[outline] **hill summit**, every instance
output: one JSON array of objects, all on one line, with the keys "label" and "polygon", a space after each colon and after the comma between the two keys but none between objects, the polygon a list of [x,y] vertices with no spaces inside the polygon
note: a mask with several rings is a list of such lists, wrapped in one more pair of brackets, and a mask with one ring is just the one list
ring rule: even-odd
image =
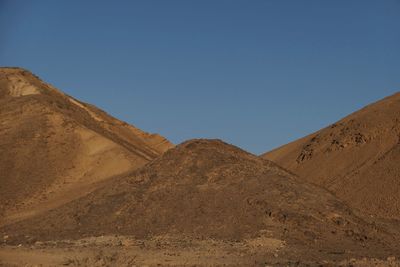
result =
[{"label": "hill summit", "polygon": [[340,249],[347,251],[344,256],[355,255],[377,255],[387,249],[385,253],[393,253],[390,248],[394,238],[391,234],[365,221],[356,215],[329,192],[313,185],[297,181],[292,174],[273,163],[248,153],[238,148],[218,140],[191,140],[169,150],[131,175],[110,180],[105,186],[82,198],[39,216],[2,228],[3,234],[14,234],[10,239],[22,243],[27,235],[38,240],[78,239],[85,236],[122,235],[143,239],[161,236],[189,237],[195,239],[232,241],[239,242],[258,239],[277,240],[286,246],[286,253],[292,255],[299,253],[305,258],[326,253],[328,255]]},{"label": "hill summit", "polygon": [[0,68],[0,215],[0,225],[26,218],[76,199],[92,191],[104,180],[133,171],[161,154],[173,146],[169,141],[159,135],[146,133],[124,122],[118,120],[93,106],[72,98],[46,83],[28,71],[18,68]]}]

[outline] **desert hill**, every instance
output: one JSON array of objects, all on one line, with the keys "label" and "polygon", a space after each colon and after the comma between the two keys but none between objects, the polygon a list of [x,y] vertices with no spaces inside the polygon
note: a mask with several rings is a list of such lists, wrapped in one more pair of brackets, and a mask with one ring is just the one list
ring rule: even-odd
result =
[{"label": "desert hill", "polygon": [[173,146],[166,139],[156,134],[149,134],[114,118],[93,106],[79,101],[63,93],[50,85],[45,83],[28,71],[18,68],[0,68],[0,221],[0,225],[5,223],[22,219],[55,207],[82,196],[95,189],[100,181],[130,172],[143,165]]},{"label": "desert hill", "polygon": [[323,186],[333,192],[351,206],[360,209],[369,215],[390,218],[400,219],[400,92],[370,105],[319,131],[262,155],[263,158],[271,160],[299,175],[300,179]]},{"label": "desert hill", "polygon": [[356,215],[329,192],[316,186],[298,181],[291,173],[271,162],[258,157],[218,140],[191,140],[169,150],[129,176],[108,180],[106,185],[86,196],[46,213],[2,228],[0,233],[9,237],[8,242],[21,243],[31,240],[65,240],[93,236],[122,235],[142,239],[147,239],[157,236],[177,236],[182,240],[188,237],[194,240],[219,240],[237,242],[247,241],[261,247],[272,242],[279,242],[284,248],[281,252],[287,256],[304,260],[311,257],[323,258],[359,256],[384,257],[397,253],[393,244],[395,237],[389,232],[367,222]]}]

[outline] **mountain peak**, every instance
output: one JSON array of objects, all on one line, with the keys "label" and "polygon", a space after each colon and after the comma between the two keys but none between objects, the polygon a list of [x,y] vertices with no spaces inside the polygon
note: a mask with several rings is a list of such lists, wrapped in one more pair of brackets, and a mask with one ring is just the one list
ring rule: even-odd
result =
[{"label": "mountain peak", "polygon": [[2,67],[0,70],[0,98],[5,96],[18,97],[29,95],[35,95],[40,94],[51,91],[60,93],[59,91],[50,85],[44,82],[38,77],[31,72],[25,69],[17,67]]},{"label": "mountain peak", "polygon": [[8,187],[0,186],[0,223],[19,220],[44,211],[83,195],[97,187],[102,181],[137,169],[173,146],[168,140],[159,135],[148,133],[115,118],[92,105],[86,104],[63,93],[40,79],[29,71],[19,68],[0,68],[0,148],[2,155],[0,159],[0,184]]}]

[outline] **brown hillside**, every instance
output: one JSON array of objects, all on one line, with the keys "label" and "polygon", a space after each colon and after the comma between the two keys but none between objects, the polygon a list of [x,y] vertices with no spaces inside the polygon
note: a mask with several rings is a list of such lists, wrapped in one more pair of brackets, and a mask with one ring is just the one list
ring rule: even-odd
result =
[{"label": "brown hillside", "polygon": [[26,242],[30,240],[56,240],[115,234],[124,235],[132,235],[136,238],[150,238],[156,236],[172,236],[231,241],[254,240],[249,243],[277,240],[286,247],[286,253],[303,260],[310,257],[348,257],[352,255],[366,255],[378,257],[386,257],[395,253],[393,243],[395,239],[388,233],[366,222],[355,215],[329,192],[313,185],[298,182],[293,175],[273,163],[250,154],[235,147],[216,140],[195,140],[186,142],[168,151],[130,176],[109,180],[107,185],[80,199],[39,216],[2,228],[0,232],[9,237],[9,242]]},{"label": "brown hillside", "polygon": [[400,92],[380,101],[376,102],[317,132],[267,153],[261,156],[275,162],[299,175],[301,179],[324,186],[352,206],[361,209],[369,215],[400,219]]},{"label": "brown hillside", "polygon": [[12,221],[21,219],[60,205],[83,195],[95,189],[98,182],[108,178],[132,171],[158,156],[173,145],[161,136],[146,133],[114,118],[93,106],[81,102],[64,94],[53,87],[45,83],[28,71],[17,68],[0,68],[0,215],[0,225]]}]

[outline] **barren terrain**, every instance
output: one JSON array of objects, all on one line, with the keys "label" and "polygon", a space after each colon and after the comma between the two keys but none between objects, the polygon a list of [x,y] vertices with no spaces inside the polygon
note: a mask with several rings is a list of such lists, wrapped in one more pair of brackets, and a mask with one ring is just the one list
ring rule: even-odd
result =
[{"label": "barren terrain", "polygon": [[194,139],[175,146],[158,134],[149,134],[116,119],[95,107],[68,96],[27,71],[19,68],[0,68],[0,194],[0,266],[366,266],[400,266],[400,220],[399,178],[400,94],[394,95],[367,107],[322,130],[259,157],[219,140]]},{"label": "barren terrain", "polygon": [[299,179],[320,185],[333,192],[350,206],[364,211],[367,216],[382,217],[392,219],[400,219],[400,92],[370,105],[323,129],[308,136],[276,149],[263,155],[264,158],[269,159],[297,174]]},{"label": "barren terrain", "polygon": [[0,225],[26,218],[61,205],[85,195],[94,190],[101,181],[132,171],[153,159],[172,146],[167,140],[157,135],[150,135],[112,117],[94,107],[76,100],[62,93],[53,87],[45,83],[29,72],[16,68],[0,68],[0,150],[1,154],[0,165]]},{"label": "barren terrain", "polygon": [[[168,244],[156,253],[169,253],[169,240],[185,241],[187,249],[192,251],[189,257],[204,253],[203,249],[218,254],[231,246],[234,251],[230,261],[240,254],[244,265],[252,265],[292,263],[317,265],[324,260],[332,264],[365,257],[382,260],[399,255],[399,247],[393,246],[399,239],[398,229],[394,225],[372,222],[356,214],[327,191],[310,184],[298,182],[294,175],[274,164],[218,140],[192,140],[171,149],[142,168],[127,176],[109,180],[106,185],[84,197],[45,213],[1,228],[1,234],[7,237],[5,244],[13,246],[29,246],[41,242],[54,242],[115,235],[132,238],[133,242],[148,242],[157,239]],[[222,256],[214,259],[217,264],[230,263]],[[207,264],[200,255],[193,263]],[[175,259],[170,264],[179,265],[179,260]],[[203,244],[198,248],[196,242]]]}]

